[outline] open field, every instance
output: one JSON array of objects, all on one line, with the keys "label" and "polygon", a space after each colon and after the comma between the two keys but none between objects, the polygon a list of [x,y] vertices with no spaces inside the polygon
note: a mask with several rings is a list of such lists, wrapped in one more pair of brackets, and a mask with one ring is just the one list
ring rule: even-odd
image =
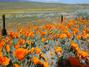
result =
[{"label": "open field", "polygon": [[[9,3],[4,2],[0,3],[0,67],[67,67],[89,67],[89,4],[71,4],[53,3],[45,3],[29,2],[31,3],[23,2],[14,2],[16,3],[8,2]],[[3,26],[2,15],[5,14],[6,27],[7,35],[4,32],[2,36],[2,27],[4,30]],[[64,21],[61,21],[62,20]]]},{"label": "open field", "polygon": [[[17,29],[13,26],[17,26],[19,24],[24,24],[22,25],[29,23],[33,23],[37,25],[41,25],[47,23],[55,23],[60,22],[60,16],[62,15],[68,19],[70,19],[72,18],[70,17],[75,17],[73,18],[72,19],[75,19],[77,15],[78,16],[79,15],[80,17],[81,13],[85,13],[82,15],[86,16],[86,14],[88,18],[89,14],[89,4],[71,4],[55,3],[48,3],[32,2],[13,2],[15,3],[11,2],[0,2],[0,30],[2,27],[2,15],[5,14],[6,16],[6,22],[7,26],[6,24],[7,28],[13,29],[10,27],[14,27],[12,28]],[[39,22],[40,20],[40,24]]]},{"label": "open field", "polygon": [[88,9],[89,8],[89,4],[69,4],[55,3],[46,3],[32,2],[13,2],[15,3],[11,2],[0,2],[0,10],[1,8],[0,13],[9,12],[13,12],[11,13],[16,12],[24,12],[22,13],[27,12],[32,12],[37,11],[35,12],[40,11],[53,11],[66,12],[75,12],[76,9],[76,11],[79,10],[83,9],[82,10],[84,9]]}]

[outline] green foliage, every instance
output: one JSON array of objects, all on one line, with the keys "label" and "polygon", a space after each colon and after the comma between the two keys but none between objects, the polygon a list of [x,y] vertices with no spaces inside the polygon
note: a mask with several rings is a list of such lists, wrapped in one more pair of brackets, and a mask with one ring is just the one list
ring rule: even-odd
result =
[{"label": "green foliage", "polygon": [[80,11],[77,15],[79,18],[80,16],[85,18],[88,19],[89,17],[89,13],[86,11]]}]

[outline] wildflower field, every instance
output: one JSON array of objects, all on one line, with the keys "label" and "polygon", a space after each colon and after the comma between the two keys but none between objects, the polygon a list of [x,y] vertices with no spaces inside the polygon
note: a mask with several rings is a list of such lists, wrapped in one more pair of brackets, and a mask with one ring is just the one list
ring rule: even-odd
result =
[{"label": "wildflower field", "polygon": [[[43,23],[43,25],[38,25],[31,23],[27,24],[27,26],[23,26],[19,25],[16,29],[18,30],[14,31],[13,30],[8,32],[7,36],[2,36],[0,33],[0,67],[89,67],[89,19],[84,19],[81,17],[79,17],[79,18],[71,20],[64,19],[64,22],[56,21],[54,22],[56,23]],[[43,22],[45,22],[44,19]],[[38,21],[39,23],[41,22],[39,21]]]}]

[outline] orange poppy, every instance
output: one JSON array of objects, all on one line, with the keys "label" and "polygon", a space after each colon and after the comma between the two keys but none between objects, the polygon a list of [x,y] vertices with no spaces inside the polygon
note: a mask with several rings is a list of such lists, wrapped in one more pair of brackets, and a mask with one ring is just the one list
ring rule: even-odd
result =
[{"label": "orange poppy", "polygon": [[11,46],[13,44],[13,40],[10,40],[9,43]]},{"label": "orange poppy", "polygon": [[67,35],[63,33],[64,34],[60,34],[59,37],[61,39],[68,37],[67,36]]},{"label": "orange poppy", "polygon": [[81,35],[77,35],[77,39],[80,40],[81,39]]},{"label": "orange poppy", "polygon": [[27,36],[29,35],[29,32],[27,31],[25,31],[24,35]]},{"label": "orange poppy", "polygon": [[35,48],[33,46],[30,51],[32,54],[35,50]]},{"label": "orange poppy", "polygon": [[71,38],[72,36],[73,35],[69,32],[66,33],[68,38]]},{"label": "orange poppy", "polygon": [[36,54],[39,54],[41,51],[41,49],[37,47],[35,48]]},{"label": "orange poppy", "polygon": [[44,67],[49,67],[51,66],[47,63],[49,62],[44,62],[43,65],[44,63]]},{"label": "orange poppy", "polygon": [[40,63],[40,61],[37,57],[33,57],[33,61],[35,65],[36,64]]},{"label": "orange poppy", "polygon": [[89,38],[89,34],[87,34],[83,37],[85,38]]},{"label": "orange poppy", "polygon": [[34,38],[35,34],[34,36],[34,32],[30,32],[29,35],[31,38]]},{"label": "orange poppy", "polygon": [[25,43],[25,40],[23,39],[19,39],[18,45],[19,44],[21,45]]},{"label": "orange poppy", "polygon": [[71,47],[75,49],[78,48],[78,44],[74,42],[72,42],[71,45]]},{"label": "orange poppy", "polygon": [[45,24],[45,28],[49,30],[53,29],[55,27],[51,24],[47,24],[46,26]]},{"label": "orange poppy", "polygon": [[57,47],[56,49],[55,47],[55,52],[58,52],[56,53],[61,52],[62,54],[63,51],[61,47]]},{"label": "orange poppy", "polygon": [[19,37],[19,33],[17,32],[15,32],[15,37],[18,38]]},{"label": "orange poppy", "polygon": [[89,54],[87,52],[83,51],[81,51],[80,55],[84,58],[85,58],[89,57]]},{"label": "orange poppy", "polygon": [[19,60],[23,60],[25,57],[29,52],[29,50],[23,48],[19,48],[15,50],[17,51],[14,52],[14,54]]},{"label": "orange poppy", "polygon": [[42,42],[45,42],[46,40],[46,38],[42,38]]},{"label": "orange poppy", "polygon": [[89,33],[89,26],[86,30],[87,33]]},{"label": "orange poppy", "polygon": [[1,50],[0,53],[0,57],[4,55],[3,54]]},{"label": "orange poppy", "polygon": [[10,60],[9,58],[5,57],[0,57],[0,64],[7,66],[9,64]]},{"label": "orange poppy", "polygon": [[14,64],[14,67],[22,67],[18,64]]},{"label": "orange poppy", "polygon": [[16,49],[20,47],[20,46],[21,45],[17,44],[14,46]]},{"label": "orange poppy", "polygon": [[39,29],[39,26],[34,26],[34,29],[37,30]]},{"label": "orange poppy", "polygon": [[2,47],[6,44],[5,43],[4,41],[0,41],[0,48],[4,48]]},{"label": "orange poppy", "polygon": [[11,38],[15,38],[15,36],[14,32],[10,32],[10,36]]},{"label": "orange poppy", "polygon": [[79,31],[77,28],[72,28],[74,34],[77,34]]},{"label": "orange poppy", "polygon": [[70,21],[67,25],[68,28],[71,28],[73,25],[72,21],[71,23]]},{"label": "orange poppy", "polygon": [[7,42],[11,40],[10,39],[9,37],[6,37],[6,40]]},{"label": "orange poppy", "polygon": [[46,36],[46,32],[41,32],[41,33],[42,38],[45,34]]},{"label": "orange poppy", "polygon": [[10,51],[10,46],[8,44],[6,47],[7,52],[9,53]]},{"label": "orange poppy", "polygon": [[58,29],[62,31],[66,29],[66,26],[63,24],[59,24],[58,27]]}]

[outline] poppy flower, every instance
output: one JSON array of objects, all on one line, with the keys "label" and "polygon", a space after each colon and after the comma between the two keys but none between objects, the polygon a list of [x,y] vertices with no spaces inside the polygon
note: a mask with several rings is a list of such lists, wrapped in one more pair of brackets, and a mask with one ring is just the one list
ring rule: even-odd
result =
[{"label": "poppy flower", "polygon": [[43,65],[44,63],[44,67],[49,67],[51,66],[47,63],[49,62],[44,62]]},{"label": "poppy flower", "polygon": [[13,44],[13,40],[10,40],[9,43],[11,46]]},{"label": "poppy flower", "polygon": [[14,64],[14,67],[22,67],[18,64]]},{"label": "poppy flower", "polygon": [[6,37],[6,40],[7,42],[11,40],[10,39],[9,37]]},{"label": "poppy flower", "polygon": [[27,49],[21,48],[19,48],[15,50],[14,54],[19,60],[23,60],[28,53],[29,51]]},{"label": "poppy flower", "polygon": [[31,54],[32,53],[36,50],[35,49],[33,46],[30,50]]},{"label": "poppy flower", "polygon": [[25,40],[23,39],[19,39],[19,42],[17,42],[21,45],[25,43]]},{"label": "poppy flower", "polygon": [[67,36],[67,35],[63,33],[64,34],[61,34],[59,35],[60,39],[66,38]]},{"label": "poppy flower", "polygon": [[89,33],[89,26],[86,30],[87,33]]},{"label": "poppy flower", "polygon": [[17,44],[14,46],[16,49],[20,47],[20,46],[21,45]]},{"label": "poppy flower", "polygon": [[57,47],[55,50],[55,52],[58,52],[56,53],[61,52],[62,54],[63,51],[61,47]]},{"label": "poppy flower", "polygon": [[81,51],[80,55],[84,58],[89,57],[89,54],[87,52],[83,51]]},{"label": "poppy flower", "polygon": [[9,64],[10,60],[9,58],[5,57],[0,57],[0,64],[5,65],[3,66],[7,66]]},{"label": "poppy flower", "polygon": [[46,36],[46,32],[41,32],[41,33],[42,38],[45,34]]},{"label": "poppy flower", "polygon": [[17,32],[15,32],[15,37],[18,38],[19,37],[19,33]]},{"label": "poppy flower", "polygon": [[42,42],[45,42],[46,40],[46,38],[42,38]]},{"label": "poppy flower", "polygon": [[10,46],[8,44],[6,47],[7,52],[9,53],[10,51]]},{"label": "poppy flower", "polygon": [[34,38],[35,34],[34,36],[34,32],[30,32],[28,35],[32,38]]},{"label": "poppy flower", "polygon": [[89,38],[89,34],[87,34],[83,37],[85,38]]},{"label": "poppy flower", "polygon": [[4,55],[3,54],[1,50],[0,53],[0,57]]},{"label": "poppy flower", "polygon": [[49,30],[51,30],[55,27],[51,24],[47,24],[46,26],[45,24],[45,28]]},{"label": "poppy flower", "polygon": [[4,41],[0,41],[0,48],[3,48],[5,44],[5,42]]},{"label": "poppy flower", "polygon": [[35,65],[41,63],[41,62],[37,57],[33,57],[33,61]]},{"label": "poppy flower", "polygon": [[78,48],[78,44],[73,42],[71,43],[71,47],[75,49]]},{"label": "poppy flower", "polygon": [[78,35],[77,38],[79,41],[81,39],[81,35]]},{"label": "poppy flower", "polygon": [[10,36],[11,38],[15,38],[15,36],[14,32],[10,32]]},{"label": "poppy flower", "polygon": [[77,34],[79,31],[77,28],[72,28],[74,34]]},{"label": "poppy flower", "polygon": [[37,47],[35,48],[36,54],[39,54],[41,51],[41,49]]}]

